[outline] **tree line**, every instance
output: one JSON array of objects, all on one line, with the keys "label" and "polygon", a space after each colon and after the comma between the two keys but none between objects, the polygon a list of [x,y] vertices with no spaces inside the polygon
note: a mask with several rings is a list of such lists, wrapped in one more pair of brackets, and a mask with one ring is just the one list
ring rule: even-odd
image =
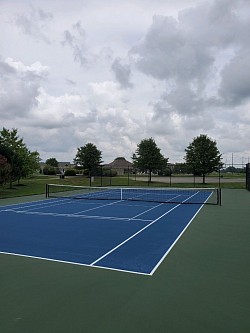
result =
[{"label": "tree line", "polygon": [[[8,181],[11,187],[13,182],[18,181],[31,175],[40,168],[40,157],[37,151],[31,152],[27,147],[22,138],[17,135],[17,129],[8,130],[4,128],[0,132],[0,184],[5,185]],[[217,170],[223,165],[221,155],[215,141],[208,137],[207,135],[201,134],[190,143],[185,150],[185,163],[178,165],[181,167],[188,167],[192,172],[203,177],[203,181],[205,184],[205,176],[210,173]],[[132,156],[133,166],[139,172],[148,173],[150,182],[152,173],[164,173],[169,172],[169,158],[164,156],[152,136],[151,138],[141,140]],[[102,153],[94,143],[88,143],[78,148],[74,161],[76,167],[84,169],[90,176],[96,172],[102,166]],[[47,166],[58,168],[58,163],[55,158],[51,158],[46,161]]]},{"label": "tree line", "polygon": [[[219,151],[216,142],[207,136],[202,134],[194,139],[185,150],[186,153],[185,158],[186,163],[179,164],[179,168],[184,168],[190,173],[203,176],[203,182],[204,184],[206,175],[221,168],[223,164],[220,152]],[[152,173],[158,173],[167,174],[171,173],[171,168],[168,157],[164,157],[160,149],[153,138],[143,139],[137,146],[137,150],[132,154],[133,166],[136,171],[149,174],[149,182],[151,182]],[[87,143],[86,145],[77,149],[77,153],[74,162],[75,166],[83,168],[90,176],[95,174],[102,164],[102,152],[92,143]]]}]

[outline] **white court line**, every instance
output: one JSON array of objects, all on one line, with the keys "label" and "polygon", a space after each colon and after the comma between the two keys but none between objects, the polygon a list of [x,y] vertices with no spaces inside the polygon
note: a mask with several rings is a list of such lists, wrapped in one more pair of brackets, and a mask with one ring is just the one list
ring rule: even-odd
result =
[{"label": "white court line", "polygon": [[[132,220],[137,217],[144,214],[145,213],[154,209],[160,206],[169,202],[170,201],[165,201],[167,202],[161,203],[158,205],[154,206],[151,208],[137,215],[130,219]],[[175,196],[175,197],[170,199],[170,200],[174,199],[180,195]]]},{"label": "white court line", "polygon": [[75,215],[85,212],[97,209],[104,207],[105,207],[116,204],[117,203],[122,201],[120,200],[116,201],[111,203],[105,204],[95,207],[88,209],[78,212],[74,213],[74,215]]},{"label": "white court line", "polygon": [[[58,205],[66,203],[64,202],[69,200],[58,200],[54,201],[52,198],[52,200],[48,201],[48,199],[43,199],[43,200],[27,202],[26,203],[22,203],[12,204],[8,205],[0,206],[0,211],[6,211],[6,207],[15,207],[11,210],[17,209],[15,208],[20,209],[31,208],[31,210],[34,206],[36,208],[39,206],[44,207],[46,208],[54,205],[54,203],[58,203]],[[53,200],[53,203],[52,201]]]},{"label": "white court line", "polygon": [[91,266],[88,264],[79,263],[75,262],[61,260],[34,256],[22,254],[8,252],[4,252],[0,251],[0,254],[9,255],[34,259],[38,259],[48,261],[62,263],[66,264],[70,264],[78,266],[91,267],[91,269],[95,268],[99,269],[104,269],[114,271],[129,273],[147,276],[150,276],[150,274],[141,272],[125,270],[108,267],[96,266]]},{"label": "white court line", "polygon": [[[60,201],[56,201],[56,203],[48,203],[47,205],[43,205],[42,207],[39,208],[48,208],[56,206],[59,206],[63,204],[65,205],[65,202],[61,200]],[[104,204],[106,205],[97,206],[93,208],[85,210],[79,212],[73,213],[71,214],[77,214],[87,211],[99,208],[104,206],[111,205],[109,204]],[[37,208],[37,205],[35,205],[30,207],[33,207],[29,209],[29,206],[27,207],[22,207],[24,208],[28,208],[28,210],[25,211],[31,211]],[[70,200],[71,201],[66,200],[67,202],[67,204],[71,204],[75,203],[74,201]],[[113,203],[112,203],[110,204],[115,204]]]},{"label": "white court line", "polygon": [[162,202],[161,204],[154,206],[147,210],[142,212],[142,213],[136,215],[129,219],[130,220],[135,220],[137,217],[142,215],[160,206],[164,204]]},{"label": "white court line", "polygon": [[177,208],[183,203],[188,200],[192,197],[199,193],[197,192],[186,199],[165,213],[161,215],[161,216],[154,220],[146,226],[141,229],[137,232],[125,240],[109,251],[102,256],[100,257],[90,264],[90,266],[92,266],[94,265],[110,254],[133,238],[156,222],[160,219],[168,214],[172,211]]},{"label": "white court line", "polygon": [[43,199],[35,201],[31,201],[16,203],[4,205],[0,205],[0,212],[2,208],[10,207],[15,206],[20,206],[28,204],[29,204],[33,205],[31,204],[41,202],[45,202],[48,200],[46,199]]},{"label": "white court line", "polygon": [[[67,214],[61,213],[38,212],[24,211],[20,211],[8,209],[9,210],[4,210],[7,212],[11,212],[19,214],[33,215],[46,216],[66,217],[72,217],[77,219],[77,218],[81,219],[80,218],[88,219],[86,218],[93,219],[114,220],[116,221],[117,220],[129,221],[131,219],[127,217],[103,216],[87,215],[83,215]],[[135,221],[152,222],[152,219],[148,220],[144,219],[134,219]]]},{"label": "white court line", "polygon": [[122,242],[99,258],[90,264],[90,266],[91,266],[95,265],[98,261],[102,260],[102,259],[110,254],[130,240],[149,227],[163,217],[168,214],[175,209],[181,205],[182,204],[178,204],[178,205],[174,207],[165,213],[161,215],[161,216],[154,220],[150,223],[131,236]]},{"label": "white court line", "polygon": [[171,245],[166,252],[162,257],[160,260],[150,273],[149,275],[153,275],[154,273],[166,257],[175,245],[177,242],[181,237],[193,220],[197,215],[204,205],[205,204],[203,204],[192,217],[188,223],[182,231]]},{"label": "white court line", "polygon": [[[198,213],[203,206],[204,205],[202,205],[193,217],[180,235],[172,245],[171,247],[160,261],[151,272],[150,274],[146,273],[119,269],[109,267],[105,267],[96,265],[94,266],[95,263],[99,261],[120,246],[125,243],[130,239],[134,237],[138,234],[157,221],[161,218],[169,213],[173,210],[181,205],[182,204],[178,204],[178,205],[174,207],[170,210],[153,221],[148,225],[140,230],[135,234],[112,250],[107,253],[107,254],[96,260],[96,261],[89,265],[90,264],[83,264],[74,262],[59,260],[47,258],[38,257],[26,255],[13,253],[3,252],[0,251],[0,254],[14,255],[16,256],[32,258],[45,260],[55,262],[65,263],[82,266],[90,267],[99,268],[116,271],[125,272],[142,275],[148,276],[152,276],[156,269],[157,269],[168,253],[172,248],[177,241],[181,236],[187,227],[192,221]],[[6,207],[18,205],[20,205],[20,203],[11,205],[4,206]],[[190,197],[194,196],[199,193],[198,192],[196,193]],[[81,217],[79,216],[74,216],[72,213],[72,217]],[[187,198],[187,199],[182,202],[186,202],[189,198]],[[85,216],[89,218],[92,216]],[[13,210],[11,211],[15,212],[17,211]],[[24,211],[20,211],[21,214]],[[51,213],[50,213],[46,215],[51,215]],[[42,200],[40,201],[44,201],[46,200]],[[57,215],[61,215],[63,214],[59,214]],[[29,213],[32,214],[32,212]]]},{"label": "white court line", "polygon": [[[176,239],[157,264],[150,273],[150,275],[153,275],[154,273],[166,257],[168,254],[172,249],[177,242],[181,237],[191,223],[203,207],[205,204],[209,199],[212,194],[212,192],[205,201],[192,217],[186,226],[178,236]],[[193,195],[193,196],[199,193],[199,190],[198,192]],[[185,200],[186,202],[189,198]]]},{"label": "white court line", "polygon": [[[65,201],[68,201],[66,200],[64,201],[60,200],[59,201],[49,202],[45,202],[40,204],[34,205],[28,205],[21,207],[16,207],[19,209],[29,209],[25,211],[29,211],[39,208],[48,208],[56,206],[63,205],[61,204],[65,205]],[[14,208],[13,211],[15,210]]]},{"label": "white court line", "polygon": [[[19,213],[21,212],[20,209],[25,209],[27,209],[22,212],[30,212],[38,208],[48,208],[56,206],[59,206],[63,204],[65,205],[65,200],[67,204],[72,204],[76,202],[74,201],[69,199],[61,200],[62,199],[51,202],[44,202],[44,205],[43,203],[35,205],[25,205],[21,207],[18,207],[16,208],[20,210],[16,211]],[[72,214],[76,215],[81,213],[97,209],[107,206],[115,204],[119,202],[121,202],[121,200],[110,203],[101,205],[88,209],[78,212]],[[2,211],[13,211],[17,210],[15,208],[13,209],[3,209]],[[41,213],[42,215],[42,212],[38,212],[36,213]],[[68,215],[70,214],[66,214],[64,215]],[[53,214],[58,214],[56,213],[55,213]]]}]

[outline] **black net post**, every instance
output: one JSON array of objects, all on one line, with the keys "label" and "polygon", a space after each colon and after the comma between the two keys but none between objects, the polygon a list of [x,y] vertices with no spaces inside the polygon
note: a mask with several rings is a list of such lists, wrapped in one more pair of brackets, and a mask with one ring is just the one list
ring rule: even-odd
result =
[{"label": "black net post", "polygon": [[103,186],[103,167],[101,164],[101,168],[100,172],[101,172],[100,176],[101,182],[101,186]]},{"label": "black net post", "polygon": [[221,169],[219,165],[218,167],[218,178],[219,188],[221,188]]},{"label": "black net post", "polygon": [[222,190],[220,186],[217,190],[217,204],[221,206],[222,204]]},{"label": "black net post", "polygon": [[196,179],[195,172],[196,172],[194,167],[193,172],[193,186],[196,187]]},{"label": "black net post", "polygon": [[47,183],[45,187],[45,193],[47,199],[49,196],[49,188]]},{"label": "black net post", "polygon": [[111,187],[112,183],[112,172],[110,167],[109,174],[109,184]]},{"label": "black net post", "polygon": [[249,192],[250,190],[250,163],[246,164],[246,188]]}]

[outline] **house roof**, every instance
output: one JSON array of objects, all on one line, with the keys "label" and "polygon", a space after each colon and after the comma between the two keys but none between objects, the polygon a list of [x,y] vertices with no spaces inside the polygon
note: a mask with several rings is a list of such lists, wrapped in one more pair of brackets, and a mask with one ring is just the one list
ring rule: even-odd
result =
[{"label": "house roof", "polygon": [[134,164],[128,161],[123,157],[117,157],[114,161],[110,163],[105,165],[106,166],[120,168],[128,167],[132,167],[133,165]]}]

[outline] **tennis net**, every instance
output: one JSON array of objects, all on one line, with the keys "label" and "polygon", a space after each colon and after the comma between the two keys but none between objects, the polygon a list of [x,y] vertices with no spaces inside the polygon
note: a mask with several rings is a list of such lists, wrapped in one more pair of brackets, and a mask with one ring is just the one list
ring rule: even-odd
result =
[{"label": "tennis net", "polygon": [[46,198],[62,198],[103,200],[121,200],[142,201],[146,201],[164,203],[198,204],[214,204],[216,205],[221,204],[221,191],[217,188],[134,188],[100,187],[94,187],[76,186],[56,184],[46,184]]}]

